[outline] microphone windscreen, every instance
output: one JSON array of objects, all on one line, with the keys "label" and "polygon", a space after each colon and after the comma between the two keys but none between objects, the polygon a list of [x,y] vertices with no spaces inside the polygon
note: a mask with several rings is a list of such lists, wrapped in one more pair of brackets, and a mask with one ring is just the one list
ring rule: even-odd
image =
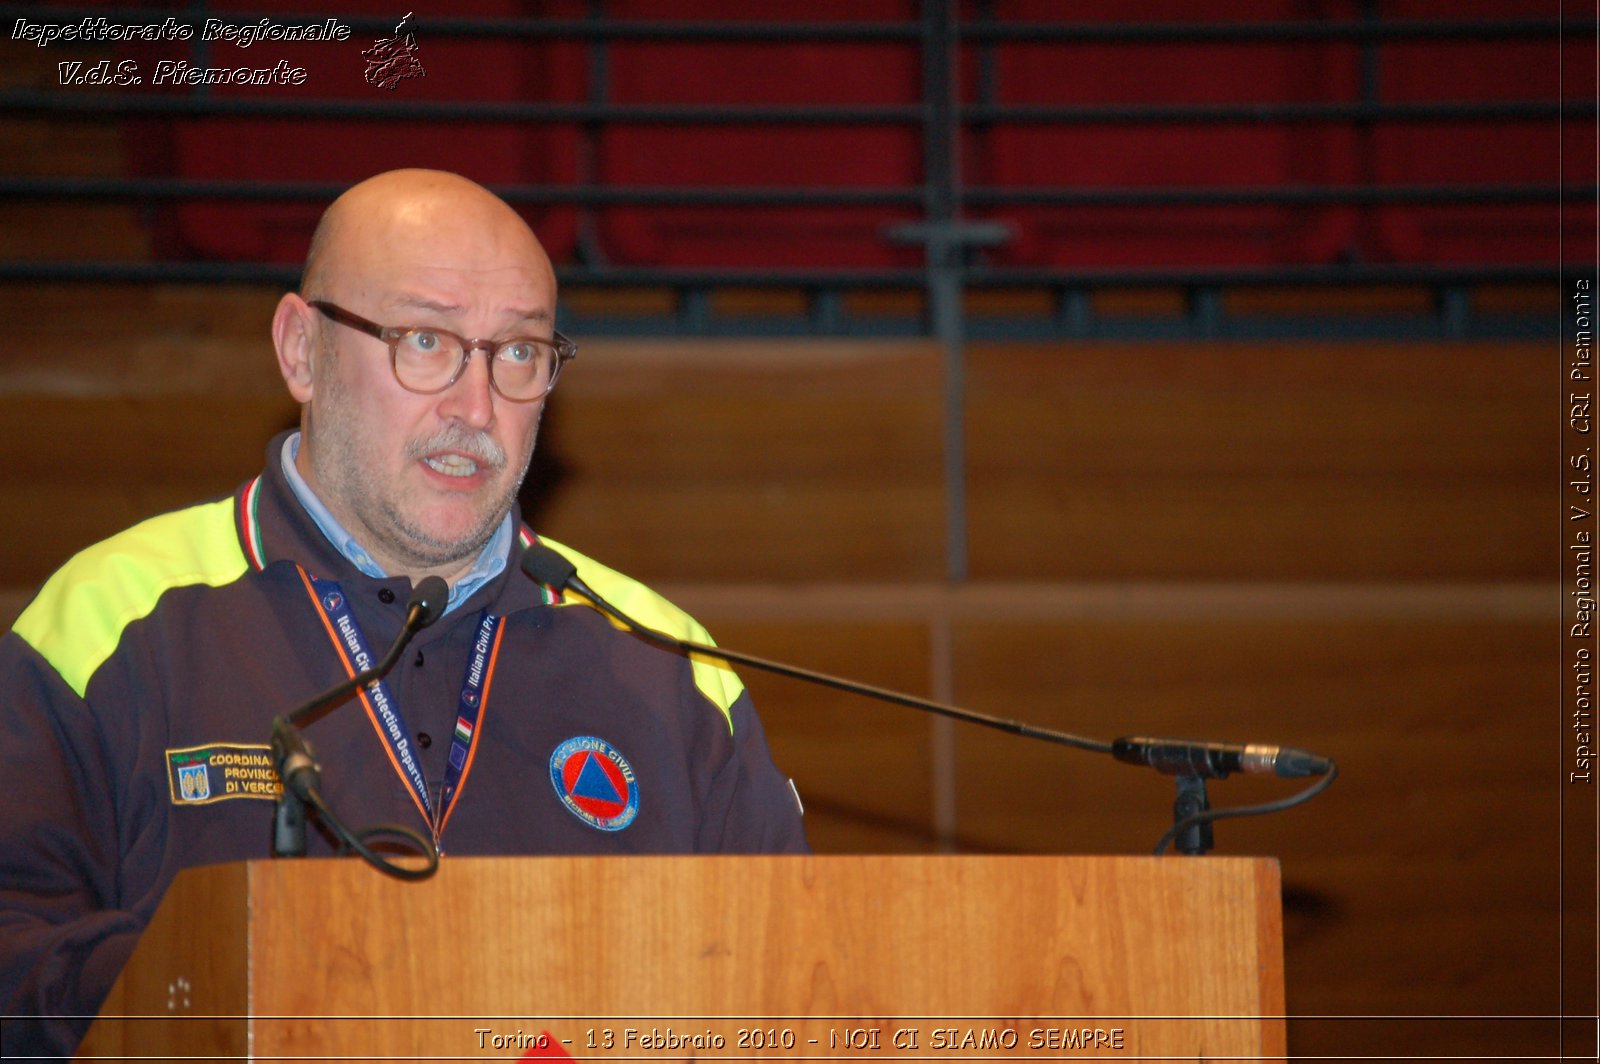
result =
[{"label": "microphone windscreen", "polygon": [[568,559],[542,543],[534,543],[524,552],[521,564],[523,571],[537,582],[559,589],[563,588],[576,576],[576,568]]},{"label": "microphone windscreen", "polygon": [[425,577],[416,584],[408,604],[408,609],[415,608],[419,610],[417,625],[417,631],[437,621],[444,613],[449,601],[449,589],[447,583],[436,574]]}]

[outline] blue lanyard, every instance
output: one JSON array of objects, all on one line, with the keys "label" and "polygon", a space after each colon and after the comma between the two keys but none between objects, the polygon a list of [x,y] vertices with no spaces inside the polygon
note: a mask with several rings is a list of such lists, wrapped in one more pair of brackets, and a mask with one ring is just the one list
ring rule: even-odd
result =
[{"label": "blue lanyard", "polygon": [[[433,807],[423,769],[415,753],[403,715],[385,680],[377,680],[357,692],[396,772],[406,784],[417,807],[432,833],[436,847],[468,773],[477,747],[483,710],[486,705],[503,629],[503,619],[484,611],[480,618],[461,689],[456,720],[438,810]],[[338,583],[308,575],[301,569],[302,578],[348,675],[354,676],[377,661]]]}]

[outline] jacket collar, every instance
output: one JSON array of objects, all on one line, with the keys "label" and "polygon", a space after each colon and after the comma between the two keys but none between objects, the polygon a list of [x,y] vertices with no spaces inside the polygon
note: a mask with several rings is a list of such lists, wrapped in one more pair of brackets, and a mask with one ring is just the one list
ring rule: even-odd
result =
[{"label": "jacket collar", "polygon": [[[277,434],[267,446],[264,472],[235,491],[235,519],[242,549],[252,569],[266,571],[278,566],[298,565],[316,575],[344,582],[391,585],[402,601],[410,594],[408,577],[373,578],[361,573],[326,537],[295,496],[284,475],[281,462],[282,449],[292,430]],[[515,533],[509,543],[505,569],[461,604],[461,609],[471,611],[487,607],[500,614],[559,602],[559,594],[527,577],[519,568],[525,547],[537,538],[521,521],[520,506],[514,503],[511,513]]]}]

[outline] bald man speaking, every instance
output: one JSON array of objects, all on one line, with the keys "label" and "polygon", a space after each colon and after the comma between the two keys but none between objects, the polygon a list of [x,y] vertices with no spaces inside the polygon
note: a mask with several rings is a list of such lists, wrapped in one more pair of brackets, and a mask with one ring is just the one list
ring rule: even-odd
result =
[{"label": "bald man speaking", "polygon": [[[94,1014],[176,873],[187,867],[268,856],[278,783],[266,749],[271,719],[348,676],[361,651],[376,659],[400,630],[414,582],[432,574],[449,584],[448,607],[368,699],[313,724],[327,803],[352,824],[408,824],[451,855],[781,852],[806,849],[800,813],[790,785],[775,767],[749,697],[732,671],[690,661],[621,633],[597,612],[524,575],[519,560],[538,537],[521,522],[516,502],[545,404],[576,347],[555,329],[556,283],[549,259],[519,215],[485,189],[456,175],[412,169],[379,175],[346,191],[317,226],[299,292],[283,295],[270,324],[279,368],[302,412],[300,430],[270,441],[264,469],[228,497],[153,518],[75,556],[48,581],[0,643],[0,776],[13,784],[0,809],[0,1012],[7,1016],[5,1055],[71,1053]],[[624,603],[647,624],[688,639],[708,638],[692,619],[642,586],[546,538],[605,598]],[[333,854],[329,839],[312,832],[311,854]]]}]

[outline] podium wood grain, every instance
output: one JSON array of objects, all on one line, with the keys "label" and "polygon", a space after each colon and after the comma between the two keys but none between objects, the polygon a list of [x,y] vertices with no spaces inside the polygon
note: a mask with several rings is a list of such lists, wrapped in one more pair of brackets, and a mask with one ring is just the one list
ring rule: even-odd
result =
[{"label": "podium wood grain", "polygon": [[[584,1046],[588,1028],[724,1032],[732,1056],[736,1027],[784,1028],[798,1033],[793,1049],[744,1056],[827,1056],[829,1032],[854,1027],[919,1027],[924,1055],[934,1027],[1016,1030],[1019,1048],[1001,1056],[1062,1055],[1060,1049],[1028,1051],[1032,1030],[1121,1029],[1125,1054],[1260,1058],[1284,1054],[1282,952],[1278,867],[1272,860],[1039,857],[828,857],[446,858],[439,876],[421,884],[396,883],[353,861],[263,862],[189,870],[177,878],[79,1056],[349,1057],[358,1059],[506,1055],[482,1049],[476,1031],[553,1031],[576,1057],[624,1056]],[[688,1059],[695,1050],[644,1054],[634,1045],[632,1059]]]}]

